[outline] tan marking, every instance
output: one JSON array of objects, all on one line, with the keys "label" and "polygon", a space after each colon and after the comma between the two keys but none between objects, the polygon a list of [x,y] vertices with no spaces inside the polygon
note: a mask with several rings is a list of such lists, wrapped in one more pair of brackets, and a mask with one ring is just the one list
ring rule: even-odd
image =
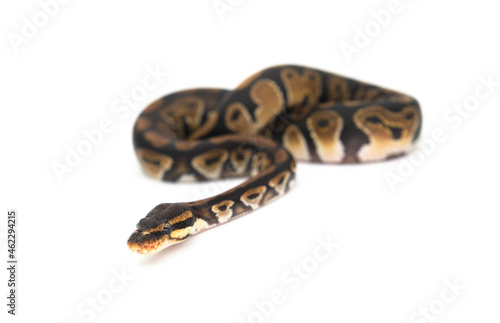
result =
[{"label": "tan marking", "polygon": [[[235,102],[230,104],[227,108],[224,118],[226,127],[230,130],[234,132],[245,134],[254,134],[258,129],[252,118],[245,105],[240,102]],[[236,118],[233,117],[236,116]]]},{"label": "tan marking", "polygon": [[309,69],[305,69],[302,75],[296,70],[291,68],[285,68],[281,70],[280,75],[286,89],[288,104],[289,106],[302,105],[306,99],[309,106],[317,102],[321,94],[322,83],[320,74],[316,71]]},{"label": "tan marking", "polygon": [[197,129],[192,133],[189,135],[187,139],[191,140],[195,139],[200,138],[208,134],[215,126],[217,122],[218,118],[218,112],[216,111],[210,111],[207,116],[207,120]]},{"label": "tan marking", "polygon": [[141,236],[142,234],[143,236],[151,233],[152,232],[162,231],[164,227],[165,224],[163,223],[158,226],[154,228],[148,229],[141,232]]},{"label": "tan marking", "polygon": [[345,154],[343,145],[340,139],[340,134],[343,128],[343,119],[337,112],[329,110],[321,110],[312,114],[306,121],[307,127],[315,144],[318,155],[323,162],[341,162]]},{"label": "tan marking", "polygon": [[334,75],[331,75],[328,80],[328,101],[346,101],[350,99],[350,94],[349,87],[348,83],[346,79],[342,77]]},{"label": "tan marking", "polygon": [[[253,209],[257,209],[267,189],[268,188],[264,185],[249,190],[247,191],[242,195],[240,199],[246,206],[250,206]],[[248,197],[253,196],[255,197],[250,198]]]},{"label": "tan marking", "polygon": [[361,100],[348,100],[346,101],[342,101],[341,104],[347,107],[357,107],[365,101]]},{"label": "tan marking", "polygon": [[[418,109],[413,106],[407,106],[399,112],[391,112],[382,106],[374,105],[359,110],[354,114],[353,119],[356,126],[368,136],[370,142],[362,146],[357,155],[361,161],[372,161],[385,159],[393,155],[401,154],[409,152],[413,147],[413,143],[414,137],[420,123],[420,115]],[[394,139],[390,128],[395,128],[400,129],[401,135],[399,139]],[[367,119],[377,117],[382,122],[371,122]]]},{"label": "tan marking", "polygon": [[254,112],[257,125],[259,127],[265,126],[277,115],[283,112],[284,106],[284,99],[281,91],[279,87],[274,81],[267,79],[258,80],[250,89],[250,98],[258,105]]},{"label": "tan marking", "polygon": [[[211,210],[215,213],[215,214],[218,219],[219,223],[224,223],[228,221],[231,217],[233,215],[233,211],[231,208],[235,203],[231,200],[227,200],[212,206]],[[222,211],[221,208],[225,208]]]},{"label": "tan marking", "polygon": [[190,170],[187,163],[184,158],[178,158],[176,162],[175,173],[178,174],[189,174],[190,172]]},{"label": "tan marking", "polygon": [[274,148],[278,146],[278,144],[274,141],[270,139],[265,138],[258,136],[254,136],[246,139],[247,142],[253,143],[258,146],[263,147]]},{"label": "tan marking", "polygon": [[162,121],[160,121],[156,123],[156,129],[162,133],[168,136],[176,138],[178,137],[178,133],[176,133],[172,127],[171,127],[166,123]]},{"label": "tan marking", "polygon": [[193,174],[183,174],[175,181],[180,182],[189,183],[196,182],[197,180],[196,176]]},{"label": "tan marking", "polygon": [[230,160],[231,164],[235,170],[236,175],[237,174],[244,174],[246,170],[251,157],[252,153],[250,150],[244,149],[234,149],[233,151],[232,149],[230,156]]},{"label": "tan marking", "polygon": [[305,138],[297,125],[291,123],[286,129],[283,135],[283,146],[291,152],[297,160],[302,160],[306,161],[310,160],[309,148],[308,147],[307,142]]},{"label": "tan marking", "polygon": [[151,126],[151,121],[148,119],[143,117],[139,117],[141,118],[138,118],[135,124],[134,132],[136,133],[144,130]]},{"label": "tan marking", "polygon": [[199,218],[197,218],[192,226],[190,226],[172,231],[170,234],[170,238],[175,239],[185,239],[187,236],[195,234],[209,228],[209,227],[208,223],[204,220]]},{"label": "tan marking", "polygon": [[193,216],[192,212],[188,211],[185,211],[185,212],[178,216],[173,218],[174,219],[169,220],[169,223],[173,225],[177,223],[181,222],[192,217],[194,217]]},{"label": "tan marking", "polygon": [[251,175],[254,176],[263,171],[267,169],[270,164],[271,166],[271,160],[270,160],[265,152],[258,152],[253,156],[252,161],[252,166]]},{"label": "tan marking", "polygon": [[359,87],[355,94],[354,99],[355,100],[372,101],[380,98],[387,94],[385,91],[380,88],[377,88],[367,84],[362,83]]},{"label": "tan marking", "polygon": [[191,234],[195,234],[207,229],[210,227],[208,223],[204,220],[198,217],[193,225],[193,230]]},{"label": "tan marking", "polygon": [[287,160],[288,159],[288,155],[286,151],[283,149],[279,149],[275,154],[275,163],[281,163]]},{"label": "tan marking", "polygon": [[173,158],[156,152],[152,150],[144,148],[139,148],[136,152],[140,162],[142,166],[151,177],[159,179],[163,178],[164,173],[171,169],[174,162]]},{"label": "tan marking", "polygon": [[184,228],[175,230],[170,233],[170,237],[173,239],[182,239],[189,235],[190,235],[193,230],[192,227],[186,227]]},{"label": "tan marking", "polygon": [[190,132],[195,130],[199,127],[202,118],[205,107],[204,101],[201,97],[194,95],[191,96],[183,97],[179,98],[167,107],[166,107],[165,111],[172,112],[177,119],[182,119],[187,125]]},{"label": "tan marking", "polygon": [[199,141],[195,141],[184,140],[180,141],[176,141],[174,145],[176,149],[180,150],[181,151],[187,151],[192,149],[197,146],[200,142]]},{"label": "tan marking", "polygon": [[164,135],[159,133],[155,130],[151,130],[144,133],[144,135],[145,139],[149,141],[151,145],[157,148],[159,148],[164,146],[171,142],[171,139]]},{"label": "tan marking", "polygon": [[227,108],[224,118],[226,126],[233,132],[245,134],[254,134],[261,128],[266,125],[277,115],[283,111],[284,101],[280,88],[274,81],[267,79],[262,79],[255,82],[250,89],[250,97],[257,106],[254,110],[254,119],[247,107],[242,102],[232,102]]},{"label": "tan marking", "polygon": [[401,103],[405,104],[409,104],[413,102],[414,100],[414,99],[408,96],[402,94],[398,94],[398,95],[393,96],[388,99],[389,101]]},{"label": "tan marking", "polygon": [[283,195],[285,192],[286,187],[289,180],[292,174],[288,171],[284,171],[279,174],[269,181],[269,186],[275,189],[275,190],[279,195]]},{"label": "tan marking", "polygon": [[[215,179],[221,177],[221,171],[224,165],[228,158],[229,153],[225,149],[219,148],[217,149],[213,149],[197,156],[193,158],[191,164],[198,172],[204,176],[209,179]],[[207,160],[212,161],[207,165]]]}]

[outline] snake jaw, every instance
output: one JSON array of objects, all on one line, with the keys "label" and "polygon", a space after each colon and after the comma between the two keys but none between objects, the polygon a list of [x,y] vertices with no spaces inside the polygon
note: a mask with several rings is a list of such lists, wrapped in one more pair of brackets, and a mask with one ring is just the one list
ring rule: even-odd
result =
[{"label": "snake jaw", "polygon": [[148,233],[143,232],[136,230],[130,237],[127,242],[127,244],[130,250],[138,253],[144,255],[150,255],[158,252],[170,246],[180,242],[174,239],[172,239],[167,235],[163,235],[159,237],[153,237]]}]

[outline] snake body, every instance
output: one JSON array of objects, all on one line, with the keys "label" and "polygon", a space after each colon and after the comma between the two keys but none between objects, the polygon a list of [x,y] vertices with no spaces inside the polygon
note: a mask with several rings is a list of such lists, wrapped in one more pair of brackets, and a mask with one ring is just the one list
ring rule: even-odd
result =
[{"label": "snake body", "polygon": [[396,157],[411,151],[419,135],[421,126],[421,112],[418,102],[410,96],[338,75],[307,67],[286,65],[268,68],[249,77],[234,90],[212,89],[195,89],[173,93],[154,102],[144,109],[136,121],[133,132],[134,147],[139,161],[146,173],[155,178],[166,181],[199,181],[231,177],[250,176],[245,182],[230,190],[208,199],[184,203],[164,203],[155,207],[140,221],[128,241],[129,248],[141,254],[151,254],[205,230],[226,223],[258,208],[283,195],[293,186],[297,160],[327,163],[356,163],[378,161]]}]

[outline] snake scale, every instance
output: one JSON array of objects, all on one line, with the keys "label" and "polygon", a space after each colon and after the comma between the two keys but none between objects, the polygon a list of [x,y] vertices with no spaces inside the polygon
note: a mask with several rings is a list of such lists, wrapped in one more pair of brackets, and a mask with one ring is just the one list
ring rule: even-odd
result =
[{"label": "snake scale", "polygon": [[294,185],[296,160],[327,163],[356,163],[378,161],[400,156],[412,150],[419,135],[421,126],[421,114],[419,103],[410,96],[338,75],[307,67],[286,65],[267,68],[248,78],[233,90],[205,88],[177,92],[159,99],[144,109],[136,121],[133,132],[134,147],[139,161],[146,173],[155,178],[166,181],[198,181],[245,176],[249,177],[245,182],[217,196],[193,202],[159,204],[140,220],[128,241],[128,248],[141,254],[152,254],[171,245],[184,241],[190,236],[235,219],[262,206],[283,195]]}]

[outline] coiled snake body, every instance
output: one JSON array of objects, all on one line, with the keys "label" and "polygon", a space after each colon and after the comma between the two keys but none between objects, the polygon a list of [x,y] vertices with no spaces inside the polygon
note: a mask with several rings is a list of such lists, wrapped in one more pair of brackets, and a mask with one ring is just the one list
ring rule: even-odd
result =
[{"label": "coiled snake body", "polygon": [[186,203],[166,203],[158,205],[142,219],[128,241],[129,249],[142,254],[151,254],[205,230],[227,222],[256,209],[284,194],[292,187],[295,176],[295,160],[334,163],[354,163],[384,160],[410,152],[419,135],[421,124],[421,114],[418,102],[410,96],[334,74],[302,66],[279,66],[266,69],[250,77],[232,91],[219,89],[196,89],[173,93],[152,103],[139,115],[134,128],[134,146],[141,165],[149,176],[165,181],[208,180],[227,177],[250,176],[244,183],[222,194],[203,200]]}]

